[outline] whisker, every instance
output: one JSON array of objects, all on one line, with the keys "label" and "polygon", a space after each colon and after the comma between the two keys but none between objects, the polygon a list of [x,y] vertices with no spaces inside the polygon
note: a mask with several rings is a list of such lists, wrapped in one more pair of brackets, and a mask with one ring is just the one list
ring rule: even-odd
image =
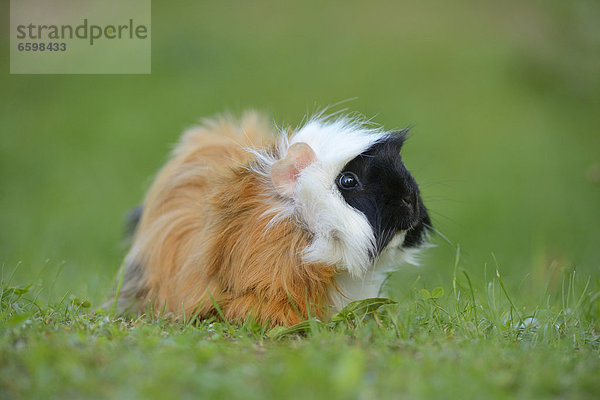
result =
[{"label": "whisker", "polygon": [[460,226],[460,223],[457,221],[439,212],[434,210],[428,209],[428,211],[430,214],[434,214],[445,219],[446,220],[452,222],[452,223]]},{"label": "whisker", "polygon": [[454,248],[458,247],[445,235],[440,231],[432,226],[433,225],[425,224],[423,225],[438,235]]}]

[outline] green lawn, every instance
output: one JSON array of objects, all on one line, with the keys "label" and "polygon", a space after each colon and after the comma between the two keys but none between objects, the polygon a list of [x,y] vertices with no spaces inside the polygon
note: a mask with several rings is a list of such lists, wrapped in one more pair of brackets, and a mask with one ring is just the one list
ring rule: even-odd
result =
[{"label": "green lawn", "polygon": [[[431,398],[600,398],[600,30],[600,5],[592,1],[508,2],[305,2],[294,5],[273,2],[153,4],[151,76],[8,75],[8,28],[0,32],[0,261],[2,286],[0,320],[0,398]],[[417,178],[439,234],[432,238],[437,247],[426,250],[421,267],[403,267],[389,278],[387,295],[397,303],[382,306],[375,314],[357,311],[329,325],[313,323],[298,332],[266,331],[250,323],[234,327],[218,320],[182,324],[161,320],[121,320],[109,313],[89,314],[108,296],[123,255],[123,213],[140,202],[153,174],[161,166],[181,131],[203,117],[228,110],[238,114],[247,107],[265,111],[279,124],[297,125],[306,113],[351,98],[336,108],[362,112],[389,129],[413,126],[403,160]]]}]

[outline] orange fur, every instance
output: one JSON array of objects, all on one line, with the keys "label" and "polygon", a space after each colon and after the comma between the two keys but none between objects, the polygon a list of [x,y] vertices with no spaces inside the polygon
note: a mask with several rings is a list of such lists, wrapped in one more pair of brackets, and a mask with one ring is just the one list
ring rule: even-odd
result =
[{"label": "orange fur", "polygon": [[310,316],[325,317],[328,292],[334,285],[334,270],[331,266],[303,263],[300,252],[309,244],[309,235],[290,217],[270,225],[269,211],[279,206],[280,199],[274,194],[272,185],[246,167],[255,157],[244,148],[270,146],[273,141],[273,130],[257,114],[248,113],[237,124],[227,118],[206,122],[204,127],[186,133],[174,151],[173,156],[158,174],[145,199],[143,215],[136,232],[131,250],[127,258],[127,268],[118,307],[144,309],[149,302],[157,314],[164,310],[177,316],[196,314],[201,317],[215,314],[215,303],[229,320],[244,320],[250,315],[261,323],[292,325]]}]

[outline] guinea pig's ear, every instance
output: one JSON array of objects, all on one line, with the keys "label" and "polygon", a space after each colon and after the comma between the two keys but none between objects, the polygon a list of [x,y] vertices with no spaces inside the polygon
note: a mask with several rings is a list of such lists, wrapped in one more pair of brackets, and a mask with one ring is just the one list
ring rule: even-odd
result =
[{"label": "guinea pig's ear", "polygon": [[398,149],[402,149],[401,148],[407,139],[408,133],[410,128],[406,128],[401,130],[391,132],[390,137],[390,144],[391,144],[395,145]]},{"label": "guinea pig's ear", "polygon": [[297,185],[297,180],[300,172],[314,162],[317,158],[312,148],[306,143],[299,142],[294,144],[289,147],[287,154],[284,158],[274,163],[271,168],[271,178],[274,186],[278,193],[284,197],[291,198]]}]

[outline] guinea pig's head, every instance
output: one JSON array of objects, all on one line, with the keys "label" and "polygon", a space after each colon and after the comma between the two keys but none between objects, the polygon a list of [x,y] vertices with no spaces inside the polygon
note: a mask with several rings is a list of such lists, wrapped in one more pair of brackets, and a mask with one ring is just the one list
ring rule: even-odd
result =
[{"label": "guinea pig's head", "polygon": [[331,120],[315,118],[307,122],[304,126],[282,139],[276,151],[268,157],[262,158],[276,195],[282,202],[278,210],[278,216],[294,216],[300,228],[308,231],[311,237],[311,243],[303,252],[304,261],[325,263],[347,271],[355,277],[361,277],[372,265],[383,261],[390,264],[414,261],[411,256],[415,250],[424,244],[431,222],[421,198],[418,185],[403,163],[400,152],[406,138],[406,131],[388,132],[348,118]]}]

